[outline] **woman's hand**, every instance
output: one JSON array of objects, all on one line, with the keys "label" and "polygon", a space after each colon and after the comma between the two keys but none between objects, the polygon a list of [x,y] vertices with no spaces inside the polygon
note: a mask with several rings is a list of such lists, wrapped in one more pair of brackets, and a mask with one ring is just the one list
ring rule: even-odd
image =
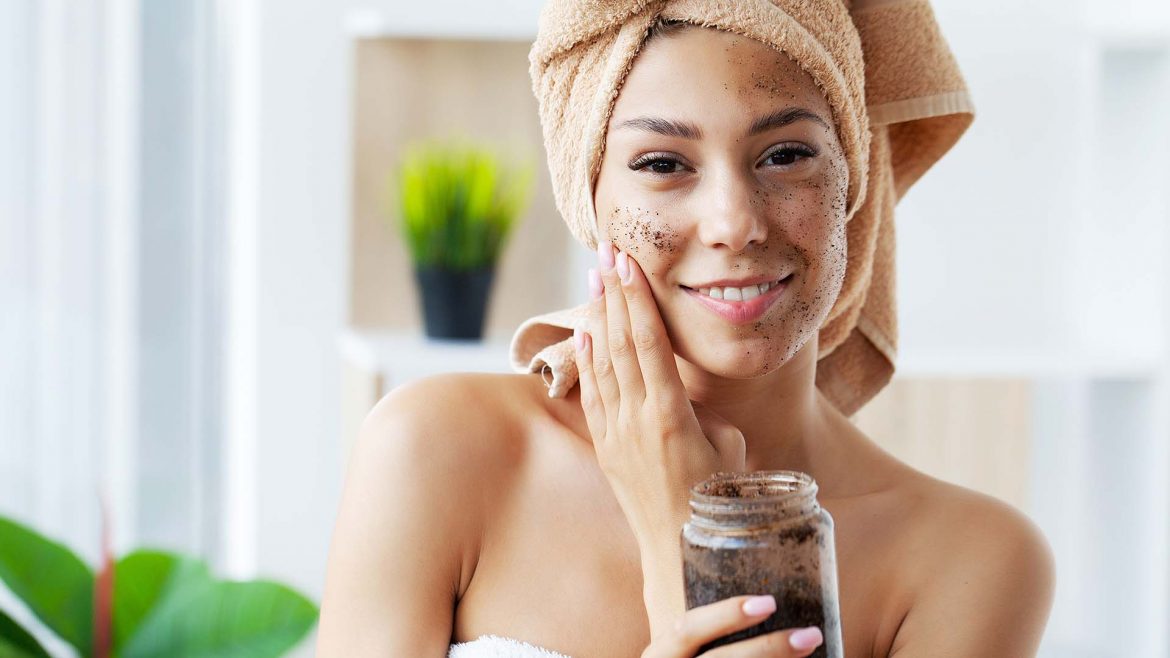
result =
[{"label": "woman's hand", "polygon": [[[760,623],[777,608],[773,596],[736,596],[689,610],[667,631],[656,637],[642,654],[642,658],[692,658],[700,648],[707,643]],[[791,629],[773,632],[721,646],[703,653],[700,657],[715,658],[744,658],[753,657],[784,658],[800,658],[808,655],[822,643],[823,636],[817,627]]]},{"label": "woman's hand", "polygon": [[651,629],[685,609],[681,587],[681,554],[679,533],[688,516],[690,487],[718,471],[744,471],[745,449],[743,433],[712,412],[690,402],[676,366],[674,353],[647,280],[637,262],[623,253],[615,255],[609,242],[599,244],[600,273],[590,269],[591,310],[587,332],[575,332],[581,401],[598,460],[641,548],[648,609],[651,615]]}]

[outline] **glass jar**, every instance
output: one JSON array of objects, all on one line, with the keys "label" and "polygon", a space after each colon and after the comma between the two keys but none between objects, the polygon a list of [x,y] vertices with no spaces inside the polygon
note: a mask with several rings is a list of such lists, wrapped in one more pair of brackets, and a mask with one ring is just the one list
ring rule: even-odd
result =
[{"label": "glass jar", "polygon": [[699,652],[778,630],[815,626],[820,627],[825,640],[811,656],[818,658],[842,658],[843,652],[839,614],[833,519],[816,499],[817,483],[807,474],[794,471],[777,470],[746,473],[718,473],[692,487],[690,497],[691,517],[684,526],[681,535],[687,610],[735,596],[773,594],[778,609],[761,623],[710,642],[700,648]]}]

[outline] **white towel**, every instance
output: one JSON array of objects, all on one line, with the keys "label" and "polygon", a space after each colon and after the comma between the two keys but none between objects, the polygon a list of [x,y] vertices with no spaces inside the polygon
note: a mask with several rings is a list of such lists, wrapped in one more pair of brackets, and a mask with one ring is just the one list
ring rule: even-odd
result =
[{"label": "white towel", "polygon": [[474,640],[450,645],[448,658],[570,658],[562,654],[529,644],[520,640],[492,635],[483,635]]}]

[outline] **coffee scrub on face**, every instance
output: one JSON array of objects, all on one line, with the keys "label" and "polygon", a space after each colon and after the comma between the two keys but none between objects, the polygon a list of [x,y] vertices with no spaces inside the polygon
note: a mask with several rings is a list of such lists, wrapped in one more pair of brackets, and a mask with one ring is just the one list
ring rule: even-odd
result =
[{"label": "coffee scrub on face", "polygon": [[775,470],[746,473],[718,473],[691,488],[691,516],[681,535],[687,610],[736,596],[773,594],[777,605],[776,611],[759,624],[713,641],[699,648],[699,654],[716,647],[780,630],[818,626],[825,640],[810,656],[817,658],[841,658],[843,654],[838,598],[833,519],[816,500],[817,484],[809,475],[794,471]]}]

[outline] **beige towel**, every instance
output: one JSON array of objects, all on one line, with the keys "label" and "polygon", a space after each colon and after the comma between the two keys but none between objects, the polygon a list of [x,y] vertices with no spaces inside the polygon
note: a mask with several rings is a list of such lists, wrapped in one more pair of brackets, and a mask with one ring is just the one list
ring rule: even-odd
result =
[{"label": "beige towel", "polygon": [[[973,120],[973,107],[964,81],[927,0],[572,0],[551,0],[543,9],[529,58],[557,207],[575,237],[592,250],[597,240],[592,194],[604,147],[605,131],[620,85],[645,37],[647,28],[660,16],[733,31],[769,44],[797,60],[821,87],[829,103],[848,164],[847,222],[848,258],[844,287],[820,330],[816,386],[848,417],[886,385],[893,374],[897,347],[895,276],[894,205],[912,184],[954,145]],[[542,372],[552,397],[564,396],[578,379],[571,341],[572,327],[584,323],[585,305],[534,317],[521,324],[511,342],[512,367],[519,372]]]}]

